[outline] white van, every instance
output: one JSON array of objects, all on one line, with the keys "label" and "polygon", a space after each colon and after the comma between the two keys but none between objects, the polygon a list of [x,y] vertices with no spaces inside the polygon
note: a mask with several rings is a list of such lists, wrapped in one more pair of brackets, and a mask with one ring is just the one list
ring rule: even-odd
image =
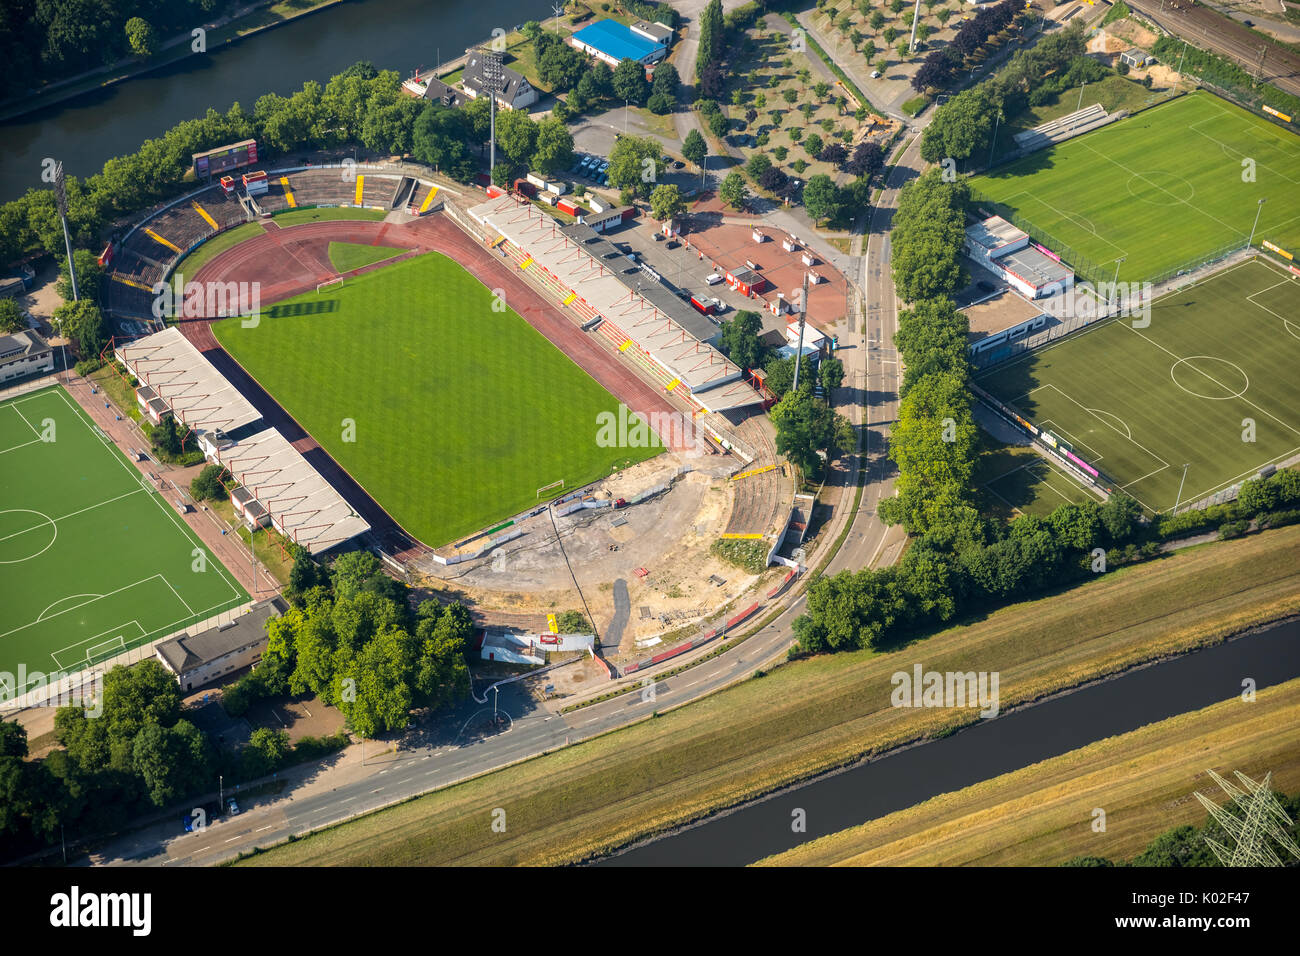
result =
[{"label": "white van", "polygon": [[724,277],[720,274],[714,273],[707,276],[706,281],[707,285],[712,286],[722,282]]}]

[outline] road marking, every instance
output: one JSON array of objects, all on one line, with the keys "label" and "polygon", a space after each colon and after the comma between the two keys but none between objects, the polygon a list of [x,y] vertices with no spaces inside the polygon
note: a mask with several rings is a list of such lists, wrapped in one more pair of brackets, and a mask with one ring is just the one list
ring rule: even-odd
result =
[{"label": "road marking", "polygon": [[352,797],[348,797],[339,802],[344,803],[349,802],[354,800],[358,798],[354,796]]},{"label": "road marking", "polygon": [[235,841],[241,839],[243,835],[233,837],[226,840],[225,843],[230,843]]},{"label": "road marking", "polygon": [[262,832],[266,830],[273,829],[274,825],[267,825],[253,832]]},{"label": "road marking", "polygon": [[371,791],[372,794],[376,793],[381,792],[384,788],[381,787]]}]

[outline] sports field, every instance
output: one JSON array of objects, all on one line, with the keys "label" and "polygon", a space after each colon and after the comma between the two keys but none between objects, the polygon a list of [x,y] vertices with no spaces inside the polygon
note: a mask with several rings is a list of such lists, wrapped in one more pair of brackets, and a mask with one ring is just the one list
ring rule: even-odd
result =
[{"label": "sports field", "polygon": [[1259,258],[1239,264],[1196,285],[1161,298],[1153,305],[1148,328],[1134,328],[1134,319],[1118,317],[981,374],[975,381],[1040,426],[1069,441],[1080,456],[1106,473],[1150,511],[1168,511],[1177,501],[1184,462],[1188,465],[1181,501],[1191,503],[1255,474],[1266,463],[1283,460],[1300,451],[1300,279]]},{"label": "sports field", "polygon": [[[1028,230],[1055,247],[1087,279],[1111,281],[1118,258],[1120,281],[1153,281],[1228,246],[1244,246],[1259,211],[1255,243],[1265,240],[1300,254],[1300,137],[1207,93],[1197,92],[1155,107],[970,180],[971,188],[1033,227]],[[1242,181],[1253,168],[1254,182]]]},{"label": "sports field", "polygon": [[74,671],[247,602],[249,596],[168,504],[104,436],[60,386],[0,403],[0,581],[4,581],[4,600],[0,605],[0,670],[15,675],[22,663],[27,672]]},{"label": "sports field", "polygon": [[429,253],[263,309],[263,321],[251,329],[232,319],[212,326],[219,343],[410,533],[434,547],[536,504],[538,488],[563,479],[568,490],[611,473],[614,468],[651,457],[661,449],[601,448],[596,443],[598,413],[617,410],[617,400],[511,309],[494,310],[492,293],[449,257]]},{"label": "sports field", "polygon": [[[1031,449],[1024,446],[997,445],[986,450],[979,458],[973,478],[976,485],[987,495],[986,509],[1007,519],[1026,514],[1044,517],[1062,504],[1099,500]],[[989,436],[983,436],[987,444],[993,444]]]}]

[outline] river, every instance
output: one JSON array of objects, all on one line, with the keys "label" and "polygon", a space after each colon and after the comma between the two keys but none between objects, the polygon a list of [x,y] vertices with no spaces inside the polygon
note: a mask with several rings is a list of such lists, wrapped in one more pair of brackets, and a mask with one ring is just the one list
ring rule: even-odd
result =
[{"label": "river", "polygon": [[[1108,680],[980,722],[953,735],[911,747],[740,808],[602,861],[605,866],[740,866],[882,816],[1130,730],[1240,695],[1244,678],[1252,678],[1259,689],[1300,677],[1300,622],[1292,621]],[[807,833],[793,833],[791,824],[794,809],[806,811]]]},{"label": "river", "polygon": [[203,54],[196,54],[164,68],[0,124],[0,201],[12,200],[31,187],[40,187],[41,162],[46,156],[63,160],[67,172],[84,177],[99,171],[107,159],[135,151],[143,140],[155,137],[182,120],[203,115],[210,106],[223,112],[236,100],[251,112],[257,98],[267,92],[290,94],[311,78],[322,82],[358,60],[370,60],[377,68],[397,70],[404,78],[416,69],[459,57],[467,47],[488,38],[495,27],[507,28],[551,13],[547,0],[353,0]]}]

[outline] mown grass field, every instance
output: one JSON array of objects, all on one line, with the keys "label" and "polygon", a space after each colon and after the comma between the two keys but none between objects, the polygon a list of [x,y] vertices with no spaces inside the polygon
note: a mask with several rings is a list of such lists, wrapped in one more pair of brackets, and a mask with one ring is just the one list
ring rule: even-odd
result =
[{"label": "mown grass field", "polygon": [[[1031,224],[1054,249],[1079,270],[1090,261],[1100,274],[1086,277],[1109,282],[1120,257],[1119,281],[1153,280],[1212,252],[1245,244],[1258,210],[1260,214],[1256,237],[1300,253],[1300,137],[1209,94],[1198,92],[1168,102],[970,180],[971,188]],[[1243,159],[1253,163],[1254,181],[1243,181]]]},{"label": "mown grass field", "polygon": [[244,603],[249,596],[171,507],[98,431],[93,423],[60,386],[0,403],[0,579],[5,597],[0,607],[0,671],[16,674],[21,663],[28,672],[75,671]]},{"label": "mown grass field", "polygon": [[982,495],[981,510],[1009,520],[1023,513],[1043,517],[1065,502],[1080,503],[1097,498],[1085,490],[1028,447],[1001,444],[987,435],[982,435],[985,446],[977,460],[972,480]]},{"label": "mown grass field", "polygon": [[354,478],[409,532],[434,547],[536,504],[537,488],[564,478],[569,490],[657,453],[659,449],[600,448],[597,444],[597,414],[617,411],[617,400],[512,310],[494,311],[491,292],[450,258],[433,252],[264,309],[261,324],[247,329],[236,319],[213,324],[217,339]]},{"label": "mown grass field", "polygon": [[328,247],[328,255],[331,263],[337,272],[344,273],[374,263],[386,260],[402,254],[404,250],[385,246],[377,246],[331,241]]},{"label": "mown grass field", "polygon": [[1162,298],[1153,305],[1148,328],[1135,328],[1133,318],[1115,318],[998,366],[975,378],[982,387],[1020,410],[1022,415],[1073,445],[1075,453],[1110,477],[1151,512],[1167,511],[1179,500],[1193,502],[1255,474],[1264,464],[1286,459],[1300,450],[1300,393],[1295,370],[1300,367],[1300,279],[1257,258],[1240,264],[1195,285]]},{"label": "mown grass field", "polygon": [[381,221],[387,214],[384,210],[347,207],[307,207],[309,208],[292,209],[275,214],[274,219],[279,226],[286,227],[310,222],[348,220]]},{"label": "mown grass field", "polygon": [[[1237,769],[1258,780],[1271,771],[1273,789],[1292,794],[1300,787],[1300,679],[1260,691],[1253,704],[1234,699],[1161,721],[923,803],[759,861],[768,866],[1052,866],[1077,856],[1100,856],[1119,862],[1139,855],[1158,834],[1181,824],[1202,825],[1208,814],[1192,794],[1197,790],[1221,805],[1227,799],[1205,772],[1209,768],[1230,779]],[[1093,831],[1095,807],[1106,810],[1105,832]]]},{"label": "mown grass field", "polygon": [[[937,710],[892,708],[890,675],[917,662],[936,671],[998,669],[1003,707],[1145,661],[1213,642],[1249,626],[1300,610],[1300,568],[1293,559],[1300,542],[1300,525],[1187,551],[1160,561],[1119,570],[1060,595],[1008,607],[892,653],[860,652],[793,663],[666,714],[296,841],[244,861],[253,865],[383,865],[554,864],[579,861],[867,755],[952,729],[961,718]],[[490,831],[491,810],[506,808],[510,825],[505,835]]]}]

